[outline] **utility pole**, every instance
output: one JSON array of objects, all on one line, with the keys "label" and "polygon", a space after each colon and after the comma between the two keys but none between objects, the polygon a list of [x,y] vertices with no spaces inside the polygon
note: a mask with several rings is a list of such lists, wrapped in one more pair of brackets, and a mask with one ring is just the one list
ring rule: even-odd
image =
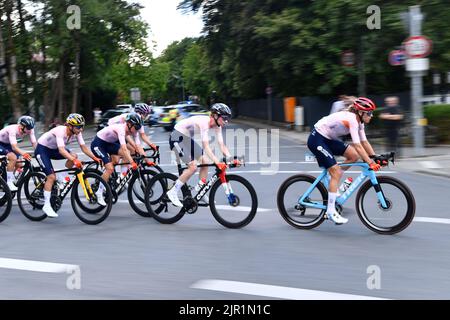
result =
[{"label": "utility pole", "polygon": [[[424,124],[422,103],[423,93],[423,81],[422,77],[425,75],[425,71],[410,71],[411,83],[411,94],[413,121],[413,128],[414,146],[416,155],[420,155],[423,154],[424,142]],[[410,36],[421,36],[422,30],[422,25],[423,17],[420,6],[409,6],[409,22]]]}]

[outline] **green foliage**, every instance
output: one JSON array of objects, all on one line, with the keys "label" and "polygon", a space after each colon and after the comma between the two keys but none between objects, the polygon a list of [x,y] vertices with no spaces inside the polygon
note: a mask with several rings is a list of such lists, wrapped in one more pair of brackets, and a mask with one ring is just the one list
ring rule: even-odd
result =
[{"label": "green foliage", "polygon": [[432,105],[424,107],[424,115],[428,120],[429,125],[437,127],[438,142],[450,142],[450,130],[449,132],[450,124],[450,105]]}]

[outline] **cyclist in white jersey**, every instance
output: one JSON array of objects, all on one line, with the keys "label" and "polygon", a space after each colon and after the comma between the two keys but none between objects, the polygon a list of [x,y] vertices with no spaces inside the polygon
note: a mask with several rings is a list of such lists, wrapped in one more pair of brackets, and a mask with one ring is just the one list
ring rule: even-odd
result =
[{"label": "cyclist in white jersey", "polygon": [[[134,108],[134,112],[138,114],[142,117],[143,123],[148,116],[151,112],[150,106],[143,104],[139,104]],[[145,133],[144,126],[139,129],[139,135],[141,140],[154,150],[156,150],[156,146]],[[125,124],[127,116],[131,113],[125,113],[112,118],[108,120],[108,125],[116,124],[120,123]],[[129,149],[134,152],[134,151],[138,151],[140,153],[144,151],[141,145],[133,142],[129,140]],[[139,138],[137,138],[135,142],[139,142]]]},{"label": "cyclist in white jersey", "polygon": [[[197,170],[197,162],[206,163],[206,159],[203,154],[203,150],[209,159],[221,170],[225,170],[228,166],[224,163],[219,161],[211,149],[209,142],[209,129],[214,129],[216,134],[216,138],[222,153],[226,157],[230,157],[231,155],[223,140],[222,129],[228,122],[231,117],[231,109],[226,105],[222,103],[216,103],[210,108],[211,116],[194,116],[183,120],[176,124],[169,140],[170,149],[174,151],[178,159],[186,163],[188,167],[177,180],[174,186],[167,192],[167,196],[174,205],[179,207],[183,206],[177,195],[183,186]],[[208,172],[208,167],[201,167],[199,175],[200,180],[199,185],[204,184],[206,180]],[[202,146],[198,145],[193,138],[196,133],[200,134]],[[240,162],[237,160],[233,160],[237,166]],[[180,149],[176,151],[176,142]],[[182,156],[178,155],[181,150]],[[204,195],[203,199],[207,202]]]},{"label": "cyclist in white jersey", "polygon": [[31,156],[25,151],[19,148],[17,142],[17,138],[22,138],[27,135],[29,135],[33,148],[36,148],[37,143],[34,131],[35,123],[34,117],[26,116],[19,117],[19,119],[17,124],[10,125],[0,130],[0,155],[6,155],[8,160],[7,169],[7,184],[11,191],[17,191],[17,188],[14,183],[14,170],[18,156],[21,156],[25,159],[31,161]]},{"label": "cyclist in white jersey", "polygon": [[75,165],[77,168],[81,168],[82,164],[77,155],[65,147],[69,144],[76,138],[82,151],[93,160],[100,163],[101,160],[94,155],[85,144],[82,134],[83,129],[85,125],[85,121],[83,116],[76,113],[68,115],[65,125],[56,127],[42,135],[38,140],[38,144],[35,151],[36,158],[40,166],[47,177],[44,187],[44,197],[45,201],[43,209],[47,216],[56,218],[59,215],[54,212],[50,202],[51,196],[51,191],[56,178],[51,160],[52,159],[60,160],[67,159],[66,164],[66,168],[71,168]]},{"label": "cyclist in white jersey", "polygon": [[[132,170],[137,170],[137,165],[134,161],[127,146],[127,142],[134,143],[139,146],[138,133],[143,124],[141,116],[136,113],[129,113],[124,124],[113,124],[106,127],[99,131],[91,144],[91,150],[97,157],[101,158],[106,167],[102,177],[107,183],[111,175],[114,171],[114,164],[118,164],[119,157],[126,159],[131,165]],[[98,199],[103,199],[103,185],[99,189],[96,193]],[[143,150],[139,153],[145,156],[145,152]],[[135,141],[133,141],[132,136],[134,137]]]},{"label": "cyclist in white jersey", "polygon": [[[375,153],[371,145],[367,140],[364,129],[364,124],[368,124],[373,116],[373,112],[376,108],[374,102],[367,98],[361,97],[355,100],[350,107],[346,110],[334,113],[319,120],[315,125],[308,139],[308,147],[315,156],[318,162],[319,166],[326,168],[331,177],[328,190],[327,217],[337,224],[342,224],[348,222],[348,219],[341,216],[335,209],[335,201],[338,195],[338,185],[344,171],[350,167],[339,167],[336,162],[334,155],[340,155],[346,158],[345,163],[357,162],[361,158],[364,162],[368,163],[371,169],[377,171],[380,169],[380,165],[374,162],[371,158]],[[341,141],[340,137],[344,136],[350,134],[352,139],[353,145],[351,146]]]}]

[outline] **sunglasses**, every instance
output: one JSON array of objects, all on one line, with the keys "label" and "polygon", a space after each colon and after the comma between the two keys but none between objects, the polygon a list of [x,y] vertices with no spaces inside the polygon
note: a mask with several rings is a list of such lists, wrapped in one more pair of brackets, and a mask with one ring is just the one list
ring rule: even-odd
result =
[{"label": "sunglasses", "polygon": [[84,125],[77,125],[79,126],[73,125],[73,127],[80,130],[84,128]]},{"label": "sunglasses", "polygon": [[224,121],[225,122],[229,122],[230,118],[231,117],[222,115],[220,116]]},{"label": "sunglasses", "polygon": [[366,115],[370,117],[374,116],[373,115],[373,112],[371,111],[367,112],[365,112]]}]

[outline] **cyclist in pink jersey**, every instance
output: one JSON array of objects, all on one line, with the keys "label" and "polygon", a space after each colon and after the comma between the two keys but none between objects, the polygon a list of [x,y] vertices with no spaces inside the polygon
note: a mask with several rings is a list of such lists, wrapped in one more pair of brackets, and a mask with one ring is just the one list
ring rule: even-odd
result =
[{"label": "cyclist in pink jersey", "polygon": [[[358,161],[361,158],[364,162],[368,163],[371,169],[377,171],[380,169],[380,165],[374,162],[371,158],[376,155],[371,145],[367,140],[364,129],[364,124],[368,124],[373,116],[373,112],[376,108],[374,102],[367,98],[361,97],[353,101],[352,105],[346,110],[334,113],[319,120],[315,125],[308,139],[307,145],[311,152],[316,156],[319,166],[326,168],[331,177],[329,185],[328,201],[326,215],[337,224],[342,224],[348,222],[348,219],[341,216],[335,209],[335,201],[338,195],[338,185],[344,171],[350,167],[339,167],[333,155],[343,156],[347,159],[343,163],[350,163]],[[349,145],[340,140],[339,138],[348,134],[351,135],[353,145]]]},{"label": "cyclist in pink jersey", "polygon": [[17,138],[22,138],[27,135],[29,135],[33,148],[36,148],[37,143],[34,131],[35,123],[34,117],[26,116],[19,117],[19,119],[17,124],[10,125],[0,130],[0,155],[6,155],[8,160],[7,171],[6,173],[7,177],[7,184],[11,191],[17,191],[17,188],[14,183],[14,169],[15,169],[18,156],[21,156],[25,159],[31,161],[31,156],[25,151],[19,148],[17,142]]},{"label": "cyclist in pink jersey", "polygon": [[[38,144],[35,153],[37,159],[40,166],[47,177],[44,187],[44,197],[45,201],[43,211],[50,217],[58,217],[51,205],[50,201],[52,188],[56,178],[51,160],[52,159],[58,160],[67,159],[66,164],[66,168],[71,168],[75,165],[76,167],[81,168],[82,164],[75,153],[66,148],[66,145],[70,143],[76,138],[82,151],[88,156],[99,163],[102,161],[94,155],[85,144],[82,134],[83,129],[85,125],[85,121],[82,115],[74,113],[69,115],[66,121],[65,125],[56,127],[42,135],[38,140]],[[101,205],[100,201],[97,202]]]},{"label": "cyclist in pink jersey", "polygon": [[[140,147],[138,132],[142,128],[143,124],[141,116],[135,113],[129,113],[124,124],[112,124],[99,131],[91,144],[91,150],[97,157],[101,158],[106,167],[102,177],[107,183],[111,175],[114,171],[114,164],[117,164],[121,156],[130,163],[133,170],[137,170],[137,165],[134,161],[127,146],[127,143],[134,143]],[[103,199],[103,185],[99,189],[96,193],[98,199]],[[139,153],[145,156],[144,150],[141,147]],[[133,136],[135,140],[134,142],[132,136]]]},{"label": "cyclist in pink jersey", "polygon": [[[149,105],[143,104],[139,104],[134,108],[134,112],[138,114],[142,117],[143,123],[150,113],[151,109]],[[157,146],[151,142],[150,138],[145,134],[144,125],[139,129],[139,135],[141,140],[154,150],[156,150]],[[131,113],[125,113],[109,119],[108,124],[109,125],[121,123],[125,123],[127,116]],[[128,146],[130,150],[134,153],[138,150],[138,153],[144,152],[142,146],[131,141],[130,140]],[[137,137],[136,142],[140,141]]]},{"label": "cyclist in pink jersey", "polygon": [[[188,167],[177,180],[174,186],[167,192],[167,196],[174,205],[179,207],[183,206],[178,197],[178,193],[184,185],[197,170],[197,162],[206,163],[207,159],[203,155],[204,150],[207,157],[215,163],[218,168],[222,171],[226,169],[227,165],[219,161],[212,151],[209,142],[209,129],[214,129],[216,133],[216,137],[220,148],[225,157],[230,157],[231,155],[223,140],[222,127],[227,124],[231,116],[231,109],[226,105],[222,103],[216,103],[211,108],[211,116],[194,116],[183,120],[176,124],[169,140],[170,149],[174,151],[178,159],[186,163]],[[205,183],[208,172],[208,167],[201,167],[199,175],[199,185]],[[199,132],[202,143],[201,146],[194,141],[194,135]],[[204,201],[208,202],[206,196],[203,196]],[[234,160],[238,166],[240,161]]]}]

